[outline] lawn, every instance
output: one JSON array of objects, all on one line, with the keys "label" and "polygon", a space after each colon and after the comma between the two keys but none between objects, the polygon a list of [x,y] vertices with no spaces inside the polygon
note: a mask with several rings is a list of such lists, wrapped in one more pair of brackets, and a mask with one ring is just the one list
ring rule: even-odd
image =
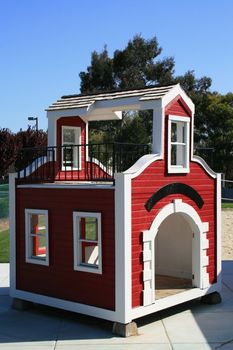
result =
[{"label": "lawn", "polygon": [[7,218],[9,215],[9,207],[8,209],[9,203],[9,185],[7,184],[3,184],[1,185],[0,186],[0,219],[3,218]]},{"label": "lawn", "polygon": [[222,209],[233,209],[233,203],[222,203]]},{"label": "lawn", "polygon": [[0,232],[0,263],[8,263],[9,261],[9,230],[4,231]]}]

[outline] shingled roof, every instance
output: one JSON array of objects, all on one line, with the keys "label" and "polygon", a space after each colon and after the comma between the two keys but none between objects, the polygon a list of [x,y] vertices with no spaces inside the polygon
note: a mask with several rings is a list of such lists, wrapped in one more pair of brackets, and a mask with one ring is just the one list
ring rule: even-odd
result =
[{"label": "shingled roof", "polygon": [[168,92],[178,85],[176,85],[148,87],[140,89],[126,90],[122,91],[118,91],[103,93],[84,95],[83,94],[62,96],[61,98],[51,105],[45,110],[50,111],[54,111],[70,109],[83,108],[88,108],[96,102],[99,101],[103,101],[134,97],[138,97],[138,101],[156,100],[161,98],[168,93]]}]

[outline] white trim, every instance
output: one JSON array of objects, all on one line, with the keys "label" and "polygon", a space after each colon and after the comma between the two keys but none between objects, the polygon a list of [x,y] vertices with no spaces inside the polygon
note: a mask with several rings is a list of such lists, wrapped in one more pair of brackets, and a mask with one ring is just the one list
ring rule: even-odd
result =
[{"label": "white trim", "polygon": [[[155,282],[154,278],[155,274],[155,264],[154,241],[160,226],[165,219],[172,214],[177,213],[184,214],[191,227],[195,235],[195,241],[192,242],[192,246],[194,247],[192,255],[194,280],[193,282],[195,286],[201,289],[209,286],[206,269],[208,262],[207,250],[206,235],[202,236],[209,230],[208,224],[201,221],[200,217],[193,207],[185,203],[180,199],[175,199],[172,203],[168,204],[160,210],[154,219],[149,230],[143,232],[143,249],[149,257],[148,250],[151,250],[151,259],[144,261],[144,268],[145,272],[144,275],[148,276],[148,269],[151,270],[150,279],[146,278],[149,283],[144,284],[143,297],[144,295],[144,306],[147,306],[156,302],[154,290],[155,290]],[[204,241],[204,247],[202,246]]]},{"label": "white trim", "polygon": [[[43,265],[49,266],[49,238],[48,217],[48,210],[40,209],[27,209],[29,208],[25,209],[25,261],[28,263]],[[30,221],[29,217],[31,214],[44,215],[45,215],[46,238],[46,255],[45,259],[41,259],[38,257],[33,257],[31,253],[31,248],[29,244],[30,234]]]},{"label": "white trim", "polygon": [[[59,118],[57,117],[53,118],[48,118],[48,147],[52,147],[57,145],[57,122]],[[56,153],[55,156],[56,158]]]},{"label": "white trim", "polygon": [[[98,274],[102,274],[102,245],[101,224],[101,213],[91,212],[80,212],[75,211],[77,212],[73,212],[73,241],[74,263],[74,270],[79,271],[93,273]],[[98,267],[85,265],[82,264],[81,259],[82,252],[80,248],[80,227],[78,223],[77,224],[77,220],[81,218],[85,218],[86,217],[93,217],[97,219],[98,233]]]},{"label": "white trim", "polygon": [[[168,173],[170,174],[189,173],[190,171],[190,161],[189,157],[190,147],[190,119],[189,117],[185,117],[173,115],[169,115],[168,118],[168,138],[167,136],[168,143],[167,145],[168,149],[167,158]],[[182,144],[184,147],[184,153],[182,161],[183,165],[172,165],[171,162],[171,156],[172,144],[174,144],[171,139],[171,132],[172,134],[171,127],[172,123],[177,123],[177,125],[179,125],[178,123],[184,123],[184,127],[185,129],[184,133],[185,139],[184,144]],[[179,134],[179,130],[177,130],[178,135]],[[177,156],[179,155],[177,151]],[[179,144],[179,140],[178,143],[176,144]]]},{"label": "white trim", "polygon": [[123,174],[128,175],[129,175],[131,179],[132,179],[140,175],[148,166],[154,162],[162,159],[160,155],[156,154],[149,154],[143,156],[134,163],[130,168],[126,170]]},{"label": "white trim", "polygon": [[49,158],[51,157],[46,156],[42,156],[36,159],[29,165],[25,168],[21,170],[18,174],[19,179],[20,178],[24,178],[31,175],[34,172],[40,167],[50,161],[52,161],[53,160]]},{"label": "white trim", "polygon": [[216,185],[216,231],[217,249],[216,251],[217,255],[216,260],[217,258],[217,272],[216,270],[217,276],[217,281],[221,283],[222,259],[221,261],[221,247],[222,249],[221,242],[221,174],[217,174]]},{"label": "white trim", "polygon": [[153,122],[152,127],[153,125],[152,136],[152,153],[161,155],[161,158],[163,158],[164,154],[164,108],[161,107],[161,100],[160,102],[160,106],[156,108],[153,108]]},{"label": "white trim", "polygon": [[143,316],[153,313],[157,312],[164,309],[180,304],[184,303],[191,300],[196,299],[207,294],[209,294],[215,292],[215,291],[220,292],[221,290],[221,283],[216,283],[204,289],[196,288],[191,289],[184,292],[179,293],[175,295],[164,298],[158,300],[153,304],[146,306],[142,306],[135,308],[132,309],[131,313],[132,319],[136,319]]},{"label": "white trim", "polygon": [[215,178],[219,175],[217,173],[212,170],[204,160],[204,159],[196,155],[193,155],[192,160],[192,161],[201,165],[208,174],[209,175],[213,178]]},{"label": "white trim", "polygon": [[131,263],[132,265],[131,256],[132,255],[131,248],[131,178],[125,174],[116,173],[115,176],[116,191],[115,192],[115,294],[115,308],[117,321],[124,324],[128,323],[132,320],[131,316],[132,300],[132,272]]},{"label": "white trim", "polygon": [[164,107],[166,106],[173,100],[178,96],[180,95],[181,97],[184,101],[191,111],[192,114],[194,114],[195,109],[195,105],[182,88],[180,84],[179,83],[176,85],[162,97],[162,107]]},{"label": "white trim", "polygon": [[9,213],[10,235],[10,290],[16,288],[16,186],[15,181],[17,177],[17,173],[10,173],[9,176]]},{"label": "white trim", "polygon": [[111,321],[118,321],[116,318],[116,312],[109,310],[80,303],[65,300],[47,296],[39,294],[28,292],[16,289],[11,289],[11,297],[29,301],[61,309],[79,313],[95,317],[97,317]]},{"label": "white trim", "polygon": [[77,184],[68,183],[70,182],[68,180],[66,184],[62,183],[62,184],[53,183],[49,184],[45,183],[46,184],[34,184],[30,185],[30,184],[21,185],[17,185],[17,188],[40,188],[47,189],[45,188],[54,189],[70,189],[68,188],[77,189],[98,189],[105,189],[114,190],[115,188],[115,186],[111,183],[104,185],[96,183],[85,184],[85,182],[82,182],[77,185]]}]

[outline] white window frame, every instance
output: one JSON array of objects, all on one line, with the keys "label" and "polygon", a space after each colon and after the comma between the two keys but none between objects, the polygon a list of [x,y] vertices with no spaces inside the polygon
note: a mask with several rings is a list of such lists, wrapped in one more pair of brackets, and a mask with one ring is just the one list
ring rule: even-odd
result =
[{"label": "white window frame", "polygon": [[[61,138],[62,148],[61,152],[62,164],[62,170],[81,170],[81,162],[82,146],[80,146],[76,148],[73,149],[73,152],[76,153],[76,156],[74,156],[75,159],[78,159],[78,164],[78,166],[72,166],[74,167],[68,166],[64,166],[64,158],[63,151],[64,147],[62,147],[67,145],[67,147],[68,147],[70,143],[67,143],[63,141],[64,130],[67,129],[71,129],[75,130],[75,140],[76,140],[74,145],[81,145],[81,127],[71,126],[62,126],[62,133]],[[79,160],[77,156],[77,155],[77,152],[79,152]]]},{"label": "white window frame", "polygon": [[[34,209],[25,209],[25,258],[26,262],[36,264],[49,266],[49,240],[48,219],[48,210]],[[30,241],[31,236],[30,231],[31,225],[30,216],[31,214],[44,215],[45,215],[46,238],[46,257],[45,259],[39,258],[41,257],[32,256],[32,249]]]},{"label": "white window frame", "polygon": [[[168,166],[168,173],[189,173],[190,171],[189,163],[190,163],[189,157],[190,151],[190,118],[188,117],[169,115],[168,118],[168,154],[167,158]],[[171,163],[171,159],[172,145],[179,145],[184,146],[184,155],[183,164],[181,165],[172,165]],[[185,129],[184,130],[184,142],[172,142],[171,138],[172,136],[172,123],[176,123],[178,126],[181,121],[184,125]]]},{"label": "white window frame", "polygon": [[[73,238],[74,260],[74,270],[93,273],[100,274],[102,274],[102,247],[101,220],[101,213],[91,212],[73,212]],[[85,218],[83,217],[93,217],[97,219],[98,235],[98,239],[96,242],[98,245],[98,254],[99,252],[98,261],[98,267],[92,266],[87,264],[83,264],[81,261],[81,256],[82,252],[80,246],[81,239],[80,238],[80,227],[79,223],[81,218]]]}]

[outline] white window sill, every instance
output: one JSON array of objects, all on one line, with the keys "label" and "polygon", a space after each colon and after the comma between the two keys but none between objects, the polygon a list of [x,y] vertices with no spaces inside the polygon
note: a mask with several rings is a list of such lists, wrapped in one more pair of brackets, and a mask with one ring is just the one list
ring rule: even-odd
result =
[{"label": "white window sill", "polygon": [[190,169],[186,167],[187,168],[176,166],[172,166],[168,167],[168,173],[171,174],[185,174],[190,173]]},{"label": "white window sill", "polygon": [[102,269],[94,267],[91,267],[79,265],[80,266],[74,266],[74,270],[77,271],[92,273],[98,274],[102,274]]},{"label": "white window sill", "polygon": [[47,260],[43,260],[38,258],[27,258],[26,261],[27,263],[36,264],[38,265],[49,266],[49,262],[47,258]]}]

